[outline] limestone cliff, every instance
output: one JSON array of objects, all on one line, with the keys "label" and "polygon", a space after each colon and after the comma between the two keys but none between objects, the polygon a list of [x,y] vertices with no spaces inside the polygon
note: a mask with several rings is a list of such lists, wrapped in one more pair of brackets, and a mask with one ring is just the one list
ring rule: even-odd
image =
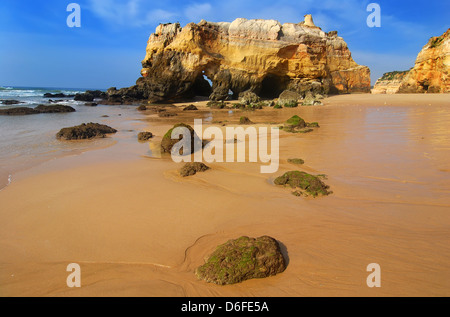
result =
[{"label": "limestone cliff", "polygon": [[372,91],[373,94],[384,93],[446,93],[450,92],[450,74],[449,70],[450,64],[450,28],[444,34],[438,37],[432,37],[418,55],[414,66],[411,70],[404,72],[392,72],[384,74],[382,78],[378,79]]},{"label": "limestone cliff", "polygon": [[406,75],[410,72],[408,71],[394,71],[383,74],[383,76],[377,80],[372,90],[372,94],[393,94],[398,93],[401,84]]},{"label": "limestone cliff", "polygon": [[450,74],[449,70],[450,64],[450,28],[444,34],[438,37],[432,37],[418,55],[414,66],[403,80],[399,90],[400,93],[421,93],[425,92],[432,93],[446,93],[450,92]]},{"label": "limestone cliff", "polygon": [[[370,71],[368,67],[358,65],[352,58],[346,43],[335,31],[326,33],[314,24],[311,16],[307,15],[304,22],[282,24],[274,20],[249,20],[240,18],[232,22],[223,22],[217,23],[202,21],[198,24],[190,23],[183,28],[178,24],[160,24],[149,38],[140,78],[135,86],[119,91],[110,89],[109,94],[113,97],[148,99],[154,101],[171,100],[199,95],[208,95],[213,100],[225,100],[231,92],[236,99],[240,93],[250,90],[262,97],[275,98],[285,89],[296,91],[304,96],[307,91],[324,94],[370,91]],[[203,77],[210,79],[212,83],[211,88]]]}]

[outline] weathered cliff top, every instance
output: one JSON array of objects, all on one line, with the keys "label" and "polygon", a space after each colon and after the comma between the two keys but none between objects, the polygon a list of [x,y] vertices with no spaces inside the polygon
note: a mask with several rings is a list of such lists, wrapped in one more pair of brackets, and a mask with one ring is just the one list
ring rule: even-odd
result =
[{"label": "weathered cliff top", "polygon": [[[358,65],[352,58],[346,43],[335,31],[326,33],[319,27],[315,26],[311,15],[305,15],[305,21],[298,23],[286,23],[282,24],[275,20],[248,20],[240,17],[232,22],[209,22],[202,20],[198,24],[190,23],[182,28],[179,23],[161,24],[149,38],[140,78],[135,86],[123,92],[130,98],[140,97],[156,101],[184,98],[195,95],[207,95],[213,100],[222,100],[228,98],[230,90],[235,98],[245,91],[251,91],[263,97],[276,98],[284,90],[288,89],[304,95],[308,91],[323,94],[345,92],[368,92],[370,88],[370,71],[367,67]],[[207,77],[213,84],[211,88],[204,77]]]}]

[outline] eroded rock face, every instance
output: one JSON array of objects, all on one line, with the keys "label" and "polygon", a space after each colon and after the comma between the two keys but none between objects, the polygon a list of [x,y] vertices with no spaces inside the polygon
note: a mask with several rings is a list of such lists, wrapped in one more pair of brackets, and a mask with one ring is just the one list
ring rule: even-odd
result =
[{"label": "eroded rock face", "polygon": [[199,24],[189,23],[183,28],[178,24],[161,24],[149,38],[141,76],[133,87],[108,92],[112,98],[134,99],[149,99],[155,101],[183,99],[194,95],[199,91],[207,93],[205,76],[212,82],[210,100],[226,100],[230,93],[236,100],[242,92],[249,91],[265,98],[277,98],[281,92],[288,89],[303,95],[308,91],[323,94],[345,92],[370,92],[370,72],[367,67],[358,65],[352,58],[346,43],[335,31],[326,33],[312,23],[312,18],[306,22],[281,24],[274,20],[249,20],[241,18],[230,23],[226,22],[215,23],[202,20]]},{"label": "eroded rock face", "polygon": [[398,91],[401,93],[422,93],[426,92],[431,93],[450,93],[450,27],[443,35],[436,37],[432,37],[419,53],[414,66],[409,72],[403,80]]}]

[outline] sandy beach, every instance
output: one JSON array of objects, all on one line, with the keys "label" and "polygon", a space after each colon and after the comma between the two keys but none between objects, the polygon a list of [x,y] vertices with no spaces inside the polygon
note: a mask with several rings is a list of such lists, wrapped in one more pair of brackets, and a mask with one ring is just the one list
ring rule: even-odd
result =
[{"label": "sandy beach", "polygon": [[[377,95],[354,94],[327,97],[322,106],[247,111],[211,110],[202,102],[194,103],[201,111],[179,111],[190,103],[178,104],[178,116],[167,118],[136,112],[136,131],[119,131],[109,146],[75,155],[58,158],[14,175],[13,182],[0,192],[0,296],[276,296],[289,297],[312,296],[450,296],[450,106],[448,94]],[[212,170],[187,178],[180,177],[178,171],[182,165],[159,153],[159,144],[164,133],[179,121],[192,125],[195,118],[204,119],[204,126],[237,125],[241,115],[247,116],[258,126],[276,126],[296,114],[310,122],[318,122],[321,127],[308,134],[292,134],[280,130],[280,168],[275,174],[260,174],[260,163],[208,163]],[[194,271],[218,245],[244,235],[254,237],[269,235],[279,241],[288,264],[285,272],[269,278],[249,280],[239,284],[224,286],[209,284],[196,278]],[[295,197],[286,189],[272,184],[273,179],[289,170],[299,170],[314,174],[325,174],[333,195],[315,198]],[[68,263],[78,263],[81,267],[82,288],[70,289],[66,284]],[[366,266],[377,262],[381,268],[381,288],[368,288]],[[149,143],[138,143],[136,136],[142,127],[156,135]],[[303,158],[306,164],[297,166],[287,162],[288,158]]]}]

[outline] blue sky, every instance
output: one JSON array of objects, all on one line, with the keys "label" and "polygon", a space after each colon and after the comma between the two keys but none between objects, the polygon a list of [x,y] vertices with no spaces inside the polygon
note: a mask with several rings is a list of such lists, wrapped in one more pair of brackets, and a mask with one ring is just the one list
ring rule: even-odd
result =
[{"label": "blue sky", "polygon": [[[146,41],[159,23],[180,22],[182,26],[190,22],[199,22],[202,18],[209,21],[231,21],[239,17],[248,18],[276,19],[282,23],[302,21],[305,14],[312,13],[316,25],[326,31],[337,30],[347,43],[356,62],[371,67],[372,83],[385,72],[395,70],[405,70],[413,66],[416,56],[431,36],[442,35],[450,26],[450,0],[411,1],[401,0],[339,0],[246,0],[195,0],[191,1],[167,0],[15,0],[0,0],[0,85],[43,87],[89,88],[127,87],[133,85],[140,75],[141,61],[145,55]],[[69,28],[66,24],[67,15],[66,8],[71,1],[81,5],[81,28]],[[365,11],[370,2],[377,2],[381,8],[381,28],[369,28],[365,22],[370,12]]]}]

